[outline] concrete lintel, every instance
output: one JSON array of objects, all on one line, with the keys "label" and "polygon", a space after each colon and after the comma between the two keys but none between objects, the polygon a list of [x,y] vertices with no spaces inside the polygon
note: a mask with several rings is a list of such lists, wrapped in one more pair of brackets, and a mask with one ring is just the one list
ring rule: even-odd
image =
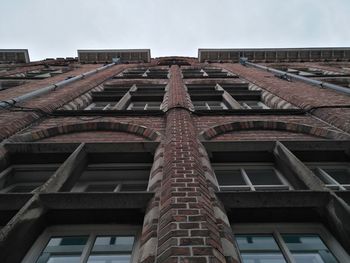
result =
[{"label": "concrete lintel", "polygon": [[225,209],[246,208],[320,208],[325,206],[328,202],[330,197],[330,193],[325,191],[311,191],[272,191],[274,192],[266,191],[256,191],[254,192],[217,192],[216,194],[221,201],[225,207]]},{"label": "concrete lintel", "polygon": [[65,193],[61,192],[62,193],[45,193],[39,194],[40,199],[42,203],[46,208],[51,209],[68,210],[101,209],[138,209],[145,210],[149,202],[154,195],[154,193],[150,192],[134,192],[112,193],[73,193],[69,192]]}]

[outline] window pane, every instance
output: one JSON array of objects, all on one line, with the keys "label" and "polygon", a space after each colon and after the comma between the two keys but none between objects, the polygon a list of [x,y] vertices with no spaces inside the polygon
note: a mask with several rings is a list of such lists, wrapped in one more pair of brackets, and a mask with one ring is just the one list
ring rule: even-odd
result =
[{"label": "window pane", "polygon": [[100,236],[96,238],[96,239],[87,263],[125,263],[130,262],[131,254],[132,249],[134,241],[134,236]]},{"label": "window pane", "polygon": [[284,263],[286,262],[282,254],[265,253],[263,254],[256,253],[252,254],[241,253],[241,258],[242,256],[243,263]]},{"label": "window pane", "polygon": [[38,263],[46,262],[49,263],[80,263],[80,256],[50,256],[49,260],[47,261],[38,261]]},{"label": "window pane", "polygon": [[336,180],[338,183],[343,184],[350,184],[350,174],[347,169],[343,168],[344,169],[323,169],[323,170]]},{"label": "window pane", "polygon": [[220,186],[231,185],[246,185],[246,184],[241,174],[241,171],[238,169],[234,170],[215,170],[215,173],[216,175]]},{"label": "window pane", "polygon": [[284,263],[286,262],[273,236],[271,235],[235,235],[236,239],[241,256],[244,263]]},{"label": "window pane", "polygon": [[332,254],[325,245],[321,239],[318,235],[311,235],[289,234],[283,234],[282,237],[288,248],[291,252],[294,258],[296,263],[334,263],[338,262]]},{"label": "window pane", "polygon": [[217,106],[221,106],[221,102],[219,101],[208,101],[209,106],[212,107]]},{"label": "window pane", "polygon": [[88,260],[88,263],[129,263],[131,258],[131,255],[104,255],[98,254],[100,255],[91,255]]},{"label": "window pane", "polygon": [[197,106],[201,106],[205,107],[206,105],[204,101],[194,101],[192,102],[195,107]]},{"label": "window pane", "polygon": [[96,238],[93,249],[92,250],[93,252],[100,251],[131,251],[134,241],[134,237],[132,236],[100,236]]},{"label": "window pane", "polygon": [[195,108],[194,106],[195,110],[207,110],[209,109],[205,106],[195,106]]},{"label": "window pane", "polygon": [[273,169],[258,169],[260,170],[254,169],[245,169],[246,172],[253,185],[282,185],[282,183]]},{"label": "window pane", "polygon": [[88,238],[87,236],[82,236],[78,237],[55,237],[51,238],[46,247],[41,254],[36,263],[59,263],[63,262],[72,263],[80,262],[80,257],[85,246],[87,242]]}]

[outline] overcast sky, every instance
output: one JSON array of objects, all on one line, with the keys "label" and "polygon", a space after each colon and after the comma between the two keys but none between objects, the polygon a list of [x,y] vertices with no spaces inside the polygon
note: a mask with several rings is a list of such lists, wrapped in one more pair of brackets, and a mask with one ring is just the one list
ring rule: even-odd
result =
[{"label": "overcast sky", "polygon": [[152,57],[173,55],[196,56],[198,48],[240,48],[263,47],[310,47],[333,46],[350,46],[350,0],[0,0],[0,48],[28,48],[32,61],[50,57],[58,57],[77,56],[76,49],[105,49],[150,48]]}]

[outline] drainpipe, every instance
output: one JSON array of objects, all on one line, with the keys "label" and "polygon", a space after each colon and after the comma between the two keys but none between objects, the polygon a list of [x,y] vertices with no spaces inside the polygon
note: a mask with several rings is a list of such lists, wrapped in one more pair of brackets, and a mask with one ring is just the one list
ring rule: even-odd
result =
[{"label": "drainpipe", "polygon": [[309,78],[279,70],[250,62],[249,63],[247,58],[240,58],[240,62],[242,65],[246,65],[254,67],[263,70],[277,74],[280,76],[286,77],[290,77],[292,79],[298,80],[317,86],[321,88],[326,88],[334,90],[345,94],[350,95],[350,89],[337,85]]},{"label": "drainpipe", "polygon": [[3,101],[0,101],[0,108],[8,108],[13,106],[16,104],[33,98],[47,93],[51,91],[53,91],[63,87],[78,80],[84,79],[84,78],[95,74],[99,72],[109,68],[116,64],[120,64],[117,62],[115,62],[93,70],[82,74],[50,85],[31,92],[24,94],[20,96]]}]

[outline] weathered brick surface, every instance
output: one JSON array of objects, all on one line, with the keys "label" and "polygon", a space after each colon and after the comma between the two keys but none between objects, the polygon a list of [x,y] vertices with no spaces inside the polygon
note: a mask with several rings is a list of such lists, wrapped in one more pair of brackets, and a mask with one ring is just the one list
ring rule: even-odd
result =
[{"label": "weathered brick surface", "polygon": [[241,76],[241,77],[266,90],[303,109],[307,110],[312,108],[322,106],[336,106],[340,108],[319,108],[321,109],[312,110],[312,114],[337,127],[347,132],[350,132],[350,108],[341,108],[340,105],[350,105],[350,97],[346,95],[327,89],[321,89],[315,86],[298,81],[288,82],[275,77],[272,73],[249,67],[245,67],[239,64],[215,64],[215,66],[224,68]]},{"label": "weathered brick surface", "polygon": [[[74,82],[60,89],[56,90],[20,104],[22,106],[26,107],[37,108],[49,113],[84,93],[92,89],[111,77],[128,67],[132,67],[132,65],[118,65],[76,82]],[[0,131],[0,141],[10,136],[24,128],[45,115],[39,112],[15,112],[16,109],[9,110],[0,110],[0,127],[3,127]],[[20,85],[20,89],[16,89],[7,94],[3,99],[8,98],[26,93],[25,91],[34,90],[39,87],[34,85],[31,89],[23,91]],[[89,65],[81,70],[80,74],[97,67],[97,65]],[[54,83],[53,78],[50,78],[42,81],[48,81],[48,83],[42,84],[42,87]],[[56,77],[64,77],[63,74]],[[11,123],[11,125],[7,124]]]},{"label": "weathered brick surface", "polygon": [[110,137],[95,138],[96,141],[110,141],[114,138],[117,139],[117,134],[112,134],[116,132],[123,136],[118,141],[123,140],[123,138],[134,138],[138,140],[145,138],[152,140],[160,140],[160,136],[164,131],[164,123],[162,118],[158,117],[148,117],[105,117],[101,118],[87,117],[73,117],[51,118],[44,120],[38,124],[24,130],[13,139],[31,134],[32,138],[35,140],[47,138],[48,141],[58,141],[61,139],[68,142],[69,139],[76,140],[82,140],[85,138],[92,141],[94,140],[94,132],[108,132],[104,134],[112,136]]},{"label": "weathered brick surface", "polygon": [[[209,220],[214,217],[214,212],[212,209],[210,193],[205,176],[205,172],[201,164],[201,155],[199,151],[200,142],[198,141],[195,129],[190,112],[186,109],[190,106],[187,102],[184,87],[180,77],[179,67],[175,66],[171,66],[171,74],[169,98],[169,109],[166,116],[166,121],[164,157],[164,173],[160,191],[160,219],[158,227],[158,249],[157,262],[167,262],[168,260],[177,258],[177,262],[184,260],[185,255],[187,262],[194,262],[200,256],[212,257],[219,262],[224,262],[219,236],[213,233],[219,232],[215,220]],[[218,246],[212,246],[213,242]]]},{"label": "weathered brick surface", "polygon": [[[206,151],[200,140],[228,141],[261,140],[315,140],[350,139],[346,133],[349,121],[348,109],[319,109],[314,112],[318,117],[330,122],[329,124],[311,115],[211,115],[205,116],[191,112],[192,104],[189,96],[184,88],[184,84],[208,84],[240,82],[243,79],[182,79],[179,66],[170,66],[170,80],[108,79],[124,69],[136,65],[119,65],[22,104],[27,107],[34,107],[51,112],[70,102],[77,103],[85,96],[84,103],[90,102],[91,96],[85,93],[95,88],[99,91],[103,85],[162,84],[170,86],[165,98],[167,106],[164,115],[144,116],[115,116],[63,117],[45,116],[41,113],[0,111],[0,139],[6,138],[18,132],[9,139],[16,142],[29,141],[52,142],[94,142],[159,141],[149,179],[148,190],[155,193],[145,210],[142,232],[139,242],[139,250],[138,261],[143,263],[184,262],[227,262],[238,263],[237,249],[234,242],[229,220],[224,207],[215,195],[218,185]],[[271,105],[283,104],[288,106],[292,105],[307,109],[316,106],[350,103],[348,97],[331,91],[319,89],[303,83],[283,81],[266,72],[233,64],[216,64],[215,67],[223,67],[241,76],[263,90]],[[35,89],[57,79],[51,78],[31,86],[26,86],[28,90]],[[85,65],[73,72],[84,72],[101,65]],[[11,90],[13,96],[24,91],[23,86]],[[0,155],[6,155],[4,149],[0,147]],[[204,64],[199,65],[191,60],[194,66],[209,66]],[[157,61],[153,60],[149,65],[157,65]],[[288,101],[290,105],[285,104],[283,100]],[[329,67],[323,64],[324,69]]]},{"label": "weathered brick surface", "polygon": [[[247,116],[204,116],[194,118],[198,133],[204,136],[205,139],[211,139],[215,137],[216,140],[229,137],[234,139],[237,133],[240,132],[240,136],[247,136],[253,138],[254,134],[253,130],[266,136],[272,139],[276,136],[283,138],[286,134],[281,134],[275,131],[289,132],[288,138],[295,138],[295,136],[300,139],[302,138],[307,139],[311,136],[316,138],[341,139],[346,139],[350,136],[341,130],[336,128],[310,116],[273,116],[256,116]],[[225,137],[218,138],[217,136],[228,132],[232,135],[224,135]],[[271,130],[271,134],[269,134],[268,130]]]},{"label": "weathered brick surface", "polygon": [[67,77],[76,76],[92,70],[102,66],[104,65],[83,65],[78,68],[77,68],[67,72],[60,74],[56,76],[40,80],[38,80],[32,81],[27,84],[15,87],[8,89],[5,91],[0,92],[0,100],[5,100],[13,98],[27,93],[31,91],[37,90],[39,89],[66,79]]}]

